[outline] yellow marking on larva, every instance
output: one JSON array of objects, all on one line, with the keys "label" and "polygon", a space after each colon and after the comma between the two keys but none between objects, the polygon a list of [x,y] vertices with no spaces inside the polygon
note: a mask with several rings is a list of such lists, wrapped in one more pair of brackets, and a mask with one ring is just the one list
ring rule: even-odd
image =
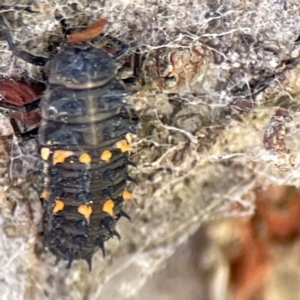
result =
[{"label": "yellow marking on larva", "polygon": [[133,149],[130,145],[129,146],[127,142],[124,138],[123,140],[121,140],[116,143],[116,147],[122,151],[120,152],[123,152],[132,151]]},{"label": "yellow marking on larva", "polygon": [[44,198],[45,199],[49,197],[49,191],[46,189],[45,188],[40,196],[40,198]]},{"label": "yellow marking on larva", "polygon": [[112,156],[112,153],[108,150],[104,150],[106,151],[103,151],[100,157],[100,159],[104,161],[109,162]]},{"label": "yellow marking on larva", "polygon": [[75,154],[73,153],[75,152],[63,150],[56,150],[55,152],[54,150],[53,159],[53,165],[56,165],[58,163],[63,163],[65,160],[67,158]]},{"label": "yellow marking on larva", "polygon": [[108,213],[109,214],[114,217],[116,217],[114,213],[114,202],[110,199],[108,200],[103,204],[103,208],[102,209],[103,211]]},{"label": "yellow marking on larva", "polygon": [[92,207],[87,205],[80,205],[77,210],[79,214],[80,213],[81,214],[89,221],[90,216],[92,213]]},{"label": "yellow marking on larva", "polygon": [[122,196],[124,200],[135,200],[134,196],[127,190],[125,190],[122,192]]},{"label": "yellow marking on larva", "polygon": [[47,160],[48,160],[49,156],[50,156],[51,150],[48,148],[45,147],[41,148],[41,155],[42,159]]},{"label": "yellow marking on larva", "polygon": [[132,135],[129,133],[128,132],[125,136],[125,138],[129,144],[132,142]]},{"label": "yellow marking on larva", "polygon": [[63,209],[65,205],[63,201],[61,200],[56,200],[55,203],[55,205],[53,209],[53,214],[57,213],[58,211],[63,210]]},{"label": "yellow marking on larva", "polygon": [[50,141],[49,139],[46,144],[49,145],[53,144],[52,143],[51,139]]},{"label": "yellow marking on larva", "polygon": [[79,161],[82,163],[88,164],[90,163],[92,159],[90,155],[88,153],[84,153],[79,156]]}]

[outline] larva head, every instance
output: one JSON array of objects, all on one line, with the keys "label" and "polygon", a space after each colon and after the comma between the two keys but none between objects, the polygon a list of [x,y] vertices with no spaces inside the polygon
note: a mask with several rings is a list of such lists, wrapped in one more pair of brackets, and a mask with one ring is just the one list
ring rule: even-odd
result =
[{"label": "larva head", "polygon": [[117,67],[113,58],[108,54],[102,50],[89,47],[83,49],[80,47],[72,44],[68,44],[49,62],[49,83],[65,86],[65,87],[75,89],[83,89],[92,88],[104,85],[113,78],[114,78],[117,70]]}]

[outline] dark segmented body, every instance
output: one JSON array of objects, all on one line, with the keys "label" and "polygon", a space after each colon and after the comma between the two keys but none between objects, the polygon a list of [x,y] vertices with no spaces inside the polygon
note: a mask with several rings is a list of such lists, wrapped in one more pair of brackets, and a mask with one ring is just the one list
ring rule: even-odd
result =
[{"label": "dark segmented body", "polygon": [[[64,47],[49,63],[49,84],[41,101],[41,109],[42,119],[39,131],[39,141],[44,161],[45,184],[44,199],[44,231],[46,247],[60,259],[68,260],[70,265],[74,259],[86,259],[90,265],[92,256],[100,247],[104,254],[104,242],[114,235],[118,235],[115,229],[116,223],[121,216],[127,216],[122,210],[123,200],[122,192],[126,189],[126,181],[131,178],[127,174],[129,163],[126,151],[115,146],[117,142],[124,139],[126,134],[135,130],[137,120],[131,117],[124,101],[125,91],[123,85],[115,79],[116,65],[113,59],[102,50],[69,44]],[[107,150],[111,153],[111,159],[103,160],[100,155]],[[113,205],[111,214],[104,207],[109,200]],[[81,160],[81,154],[86,156]],[[57,160],[58,153],[62,154]]]}]

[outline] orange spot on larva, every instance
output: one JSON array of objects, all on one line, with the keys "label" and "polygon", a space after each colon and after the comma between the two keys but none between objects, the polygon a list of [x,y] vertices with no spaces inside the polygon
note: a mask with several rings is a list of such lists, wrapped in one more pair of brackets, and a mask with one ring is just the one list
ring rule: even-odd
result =
[{"label": "orange spot on larva", "polygon": [[106,201],[103,205],[102,211],[103,210],[105,212],[106,212],[112,216],[115,217],[114,210],[113,211],[114,207],[114,202],[110,199]]},{"label": "orange spot on larva", "polygon": [[47,160],[48,160],[49,156],[50,156],[51,150],[49,148],[45,147],[44,147],[42,148],[41,149],[41,155],[42,159]]},{"label": "orange spot on larva", "polygon": [[91,39],[98,36],[103,30],[104,26],[107,23],[107,19],[103,18],[101,18],[93,23],[84,30],[80,32],[77,32],[67,36],[68,42],[75,43],[86,41],[86,40]]},{"label": "orange spot on larva", "polygon": [[124,190],[122,194],[123,199],[126,200],[135,200],[134,196],[128,191],[126,190]]},{"label": "orange spot on larva", "polygon": [[89,221],[90,216],[92,213],[92,207],[87,205],[80,205],[78,208],[77,212],[81,214]]},{"label": "orange spot on larva", "polygon": [[116,143],[116,147],[122,151],[120,152],[124,152],[133,150],[133,148],[129,145],[128,144],[126,140],[124,139],[122,140],[121,140]]},{"label": "orange spot on larva", "polygon": [[103,151],[100,157],[100,159],[104,161],[109,162],[112,156],[112,153],[108,150],[104,150],[106,151]]},{"label": "orange spot on larva", "polygon": [[84,153],[79,156],[79,161],[82,163],[89,164],[91,161],[92,160],[90,155],[86,153]]},{"label": "orange spot on larva", "polygon": [[58,163],[64,163],[62,162],[66,161],[64,160],[75,153],[71,151],[60,150],[56,150],[55,152],[54,150],[53,159],[53,165],[56,165]]},{"label": "orange spot on larva", "polygon": [[63,201],[61,200],[56,200],[55,203],[55,205],[53,209],[53,214],[54,214],[63,209],[65,205]]},{"label": "orange spot on larva", "polygon": [[44,199],[49,197],[49,191],[46,189],[45,188],[40,196],[40,198],[44,198]]}]

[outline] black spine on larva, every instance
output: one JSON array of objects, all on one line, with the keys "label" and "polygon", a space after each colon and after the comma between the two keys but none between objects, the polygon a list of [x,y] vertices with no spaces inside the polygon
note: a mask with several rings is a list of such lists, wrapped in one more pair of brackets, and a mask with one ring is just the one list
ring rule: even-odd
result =
[{"label": "black spine on larva", "polygon": [[[49,67],[49,85],[41,101],[42,122],[39,131],[39,141],[41,149],[48,149],[48,156],[44,157],[45,189],[47,193],[44,199],[44,229],[45,243],[48,249],[57,256],[58,261],[62,259],[68,260],[70,265],[74,259],[84,259],[90,264],[93,255],[100,247],[105,255],[104,242],[116,235],[115,226],[118,219],[122,216],[127,216],[122,210],[123,199],[122,194],[126,186],[128,163],[127,153],[115,147],[116,143],[124,138],[128,132],[134,132],[138,120],[132,118],[124,102],[125,92],[123,85],[115,79],[116,67],[114,60],[107,54],[99,49],[90,48],[82,49],[73,45],[69,45],[63,48],[51,61]],[[62,162],[54,163],[54,153],[59,150],[73,152]],[[89,219],[77,211],[80,205],[87,205],[93,209]],[[113,216],[103,210],[103,205],[109,198],[114,202]],[[112,155],[110,161],[100,160],[101,154],[108,149]],[[83,152],[91,158],[91,163],[81,162],[79,157]],[[63,208],[54,212],[55,203],[59,200],[63,203]]]}]

